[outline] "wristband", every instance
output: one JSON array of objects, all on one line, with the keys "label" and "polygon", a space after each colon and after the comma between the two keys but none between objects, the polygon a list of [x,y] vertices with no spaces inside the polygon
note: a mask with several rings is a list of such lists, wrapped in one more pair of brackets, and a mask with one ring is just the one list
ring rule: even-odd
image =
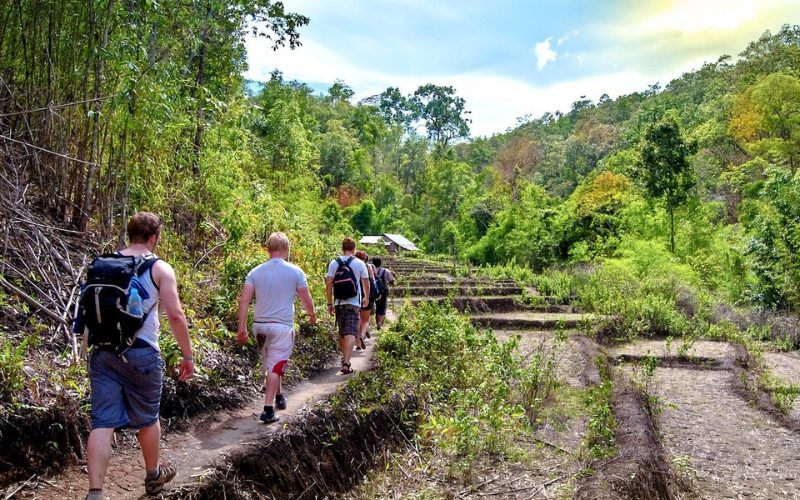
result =
[{"label": "wristband", "polygon": [[182,359],[184,361],[188,361],[193,362],[194,360],[193,355],[189,355],[191,356],[183,356]]}]

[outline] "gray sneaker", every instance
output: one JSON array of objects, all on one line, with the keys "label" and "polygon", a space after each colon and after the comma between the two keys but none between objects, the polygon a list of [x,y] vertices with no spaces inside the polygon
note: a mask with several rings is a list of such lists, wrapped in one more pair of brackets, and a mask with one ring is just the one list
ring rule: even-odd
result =
[{"label": "gray sneaker", "polygon": [[271,408],[265,408],[260,417],[260,421],[266,424],[270,424],[278,421],[279,417],[275,414],[275,410]]},{"label": "gray sneaker", "polygon": [[287,401],[284,395],[282,394],[277,394],[275,398],[275,408],[278,410],[285,410],[287,407]]},{"label": "gray sneaker", "polygon": [[159,474],[157,477],[150,479],[145,479],[145,492],[150,495],[155,495],[161,492],[165,484],[171,481],[176,476],[177,470],[176,464],[170,460],[159,465]]}]

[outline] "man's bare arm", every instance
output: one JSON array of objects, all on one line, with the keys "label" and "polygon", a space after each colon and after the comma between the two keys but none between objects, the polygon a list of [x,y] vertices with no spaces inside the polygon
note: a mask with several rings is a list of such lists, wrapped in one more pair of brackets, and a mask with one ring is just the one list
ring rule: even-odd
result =
[{"label": "man's bare arm", "polygon": [[369,278],[361,278],[362,289],[363,295],[362,303],[362,307],[366,307],[369,303],[370,291],[370,283]]},{"label": "man's bare arm", "polygon": [[314,303],[309,290],[306,286],[305,288],[298,288],[296,291],[299,298],[306,312],[309,317],[309,320],[312,325],[316,324],[316,317]]},{"label": "man's bare arm", "polygon": [[334,309],[333,306],[333,277],[326,277],[325,283],[326,285],[326,296],[329,314],[333,314]]},{"label": "man's bare arm", "polygon": [[179,380],[188,380],[193,376],[194,366],[192,349],[187,320],[182,308],[177,288],[177,281],[173,268],[164,261],[159,261],[154,266],[154,271],[157,271],[154,280],[158,286],[160,299],[169,323],[170,327],[181,350],[183,357],[180,367]]},{"label": "man's bare arm", "polygon": [[253,284],[246,283],[243,287],[240,295],[238,313],[238,325],[237,342],[240,344],[244,344],[248,340],[247,321],[250,303],[254,297],[255,289]]}]

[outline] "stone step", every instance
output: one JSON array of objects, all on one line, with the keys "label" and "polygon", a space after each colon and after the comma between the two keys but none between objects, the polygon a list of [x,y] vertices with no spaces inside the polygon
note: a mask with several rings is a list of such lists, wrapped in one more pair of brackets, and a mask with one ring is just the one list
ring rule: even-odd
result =
[{"label": "stone step", "polygon": [[720,365],[726,362],[732,362],[737,354],[735,347],[727,342],[675,338],[669,341],[663,339],[651,340],[638,340],[614,348],[609,352],[614,357],[633,360],[642,359],[649,356],[659,359],[670,360],[674,358],[681,358],[703,360],[710,360]]},{"label": "stone step", "polygon": [[577,328],[588,322],[594,322],[598,317],[594,315],[586,314],[555,312],[521,311],[517,312],[473,314],[470,319],[475,325],[499,329],[554,329],[558,328],[571,329]]},{"label": "stone step", "polygon": [[464,278],[440,275],[404,276],[398,274],[395,287],[418,287],[441,286],[466,286],[471,287],[484,286],[504,286],[518,286],[514,281],[508,280],[496,280],[484,279]]},{"label": "stone step", "polygon": [[407,300],[416,305],[425,302],[443,303],[449,301],[455,309],[462,312],[483,313],[519,311],[520,312],[525,311],[534,312],[532,311],[563,313],[571,313],[573,310],[571,306],[543,304],[544,305],[529,305],[524,303],[520,298],[512,296],[466,296],[444,297],[440,296],[438,297],[408,297]]},{"label": "stone step", "polygon": [[439,286],[419,286],[397,287],[398,291],[411,296],[448,296],[452,295],[465,296],[474,296],[483,294],[496,296],[517,295],[522,295],[522,288],[516,286],[496,285],[487,283],[486,285],[466,286],[451,285]]}]

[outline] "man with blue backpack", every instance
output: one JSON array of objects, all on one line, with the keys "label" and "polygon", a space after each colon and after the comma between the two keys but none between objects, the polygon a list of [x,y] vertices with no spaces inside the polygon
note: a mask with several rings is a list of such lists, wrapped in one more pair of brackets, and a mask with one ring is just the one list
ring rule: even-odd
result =
[{"label": "man with blue backpack", "polygon": [[83,346],[92,348],[89,355],[89,376],[91,387],[91,415],[92,427],[87,446],[87,464],[89,479],[89,493],[86,498],[92,500],[103,498],[102,488],[111,454],[111,443],[115,429],[126,427],[137,429],[146,470],[144,485],[147,494],[157,494],[177,473],[173,462],[159,463],[161,429],[159,415],[164,364],[159,349],[159,303],[163,309],[183,356],[179,369],[179,380],[185,381],[193,377],[194,370],[193,355],[186,318],[179,298],[175,273],[172,267],[154,254],[160,236],[161,222],[153,213],[141,212],[132,216],[127,226],[129,246],[118,252],[99,256],[88,266],[87,279],[81,294],[75,330],[84,335]]},{"label": "man with blue backpack", "polygon": [[339,344],[342,355],[341,374],[349,374],[353,372],[350,361],[359,329],[361,307],[369,306],[370,291],[369,274],[365,263],[355,257],[356,242],[351,238],[345,238],[342,243],[343,255],[335,258],[329,264],[326,279],[326,294],[329,314],[335,314],[337,327],[339,334]]}]

